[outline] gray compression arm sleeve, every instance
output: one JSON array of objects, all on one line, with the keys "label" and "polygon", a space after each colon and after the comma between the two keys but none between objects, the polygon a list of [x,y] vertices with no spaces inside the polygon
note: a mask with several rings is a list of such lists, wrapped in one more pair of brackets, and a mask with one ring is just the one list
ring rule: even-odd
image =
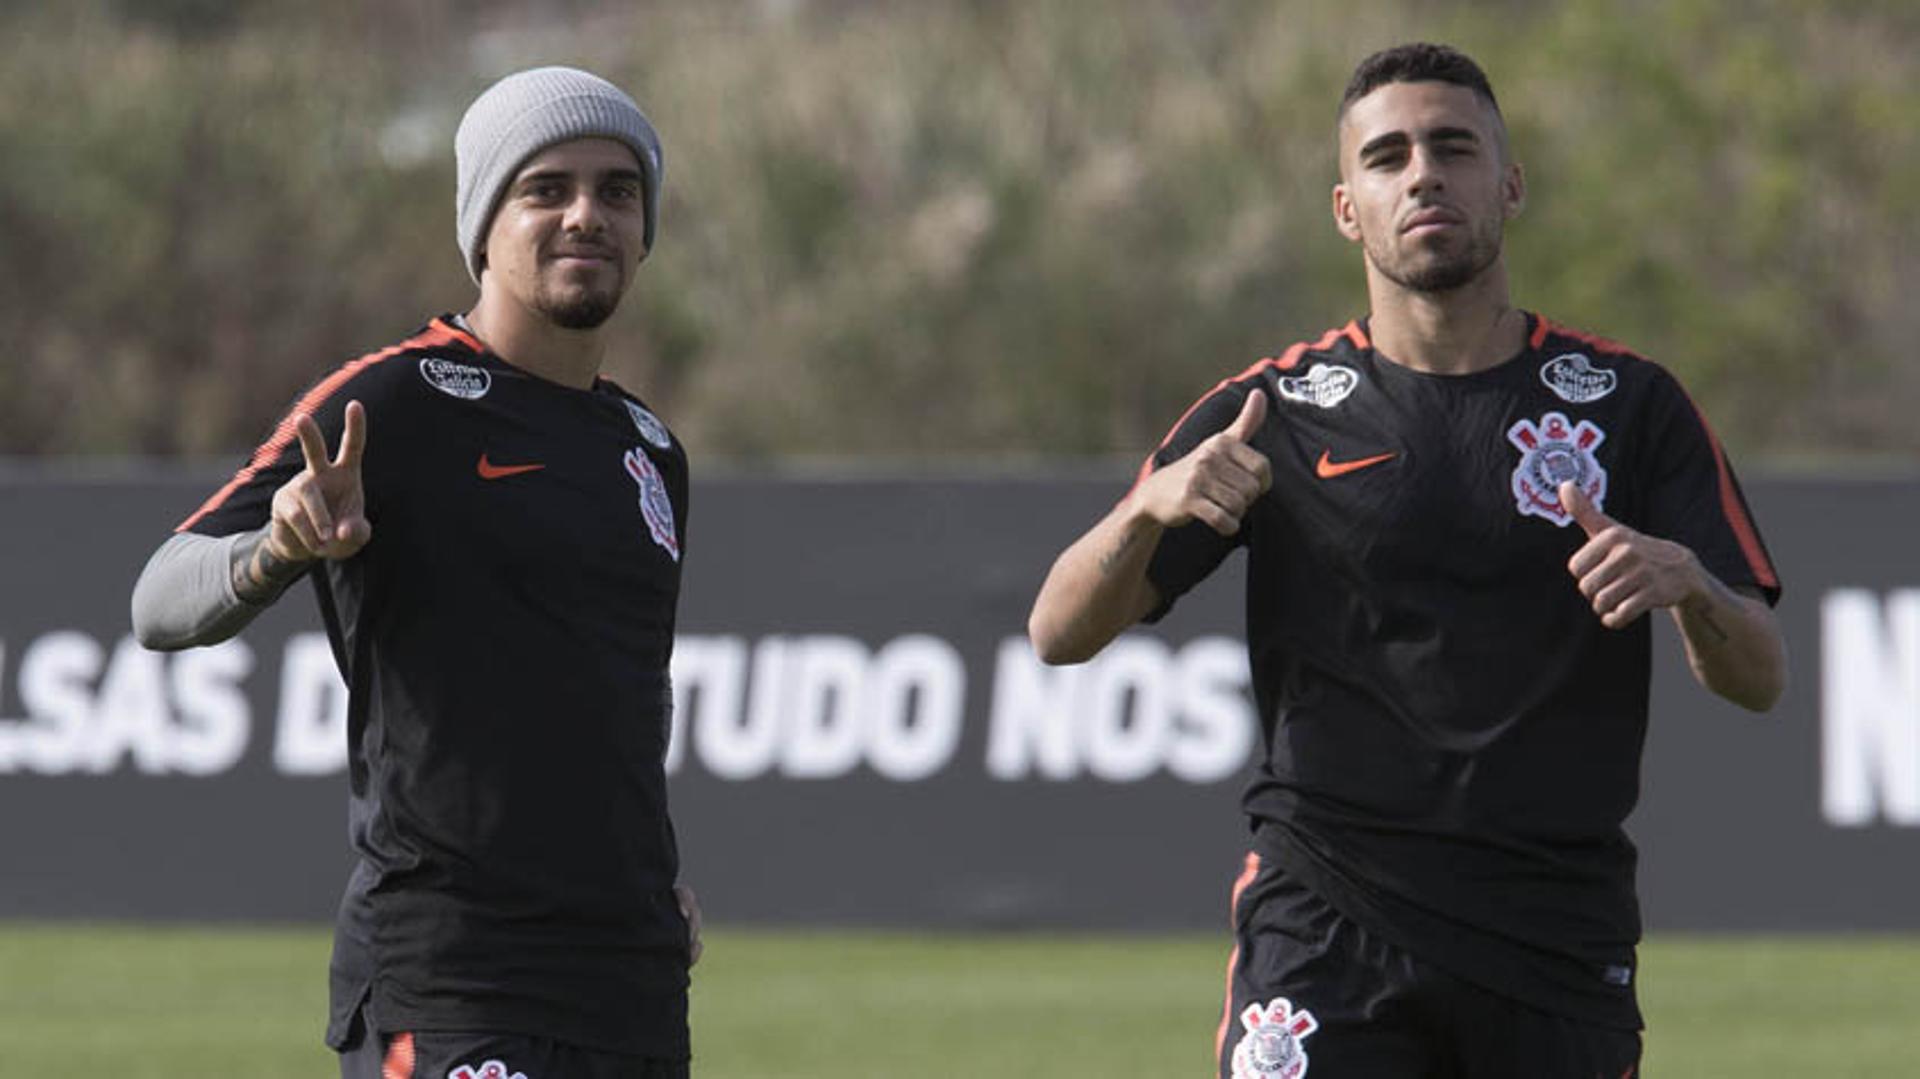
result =
[{"label": "gray compression arm sleeve", "polygon": [[244,601],[234,593],[231,563],[233,548],[246,534],[212,537],[183,532],[174,534],[154,552],[135,585],[131,602],[132,624],[138,641],[149,648],[167,651],[217,643],[234,636],[266,607]]}]

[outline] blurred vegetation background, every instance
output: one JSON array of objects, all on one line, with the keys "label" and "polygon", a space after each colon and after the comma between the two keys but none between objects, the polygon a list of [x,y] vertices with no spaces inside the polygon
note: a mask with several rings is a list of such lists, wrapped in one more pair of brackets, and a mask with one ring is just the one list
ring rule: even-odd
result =
[{"label": "blurred vegetation background", "polygon": [[621,4],[432,0],[45,0],[0,7],[0,455],[228,455],[249,449],[301,388],[335,365],[473,300],[453,240],[452,132],[468,101],[497,76],[535,63],[576,63],[628,87],[663,132],[668,165],[659,244],[620,317],[610,373],[660,407],[697,453],[744,463],[865,457],[1013,460],[1144,452],[1197,394],[1254,360],[1365,311],[1358,255],[1331,228],[1332,110],[1353,63],[1373,49],[1413,38],[1453,42],[1491,73],[1532,185],[1530,207],[1508,236],[1518,303],[1629,343],[1677,371],[1738,451],[1788,463],[1920,461],[1920,371],[1908,360],[1920,323],[1920,3],[1661,0],[1286,2],[1282,0],[644,0]]}]

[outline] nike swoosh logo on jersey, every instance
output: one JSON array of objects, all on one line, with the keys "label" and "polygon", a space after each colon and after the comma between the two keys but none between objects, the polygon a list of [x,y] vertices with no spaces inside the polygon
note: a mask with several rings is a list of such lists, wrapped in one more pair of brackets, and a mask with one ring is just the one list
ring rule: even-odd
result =
[{"label": "nike swoosh logo on jersey", "polygon": [[489,460],[487,454],[483,453],[476,466],[477,473],[482,479],[492,480],[543,469],[547,466],[542,463],[512,465],[494,465]]},{"label": "nike swoosh logo on jersey", "polygon": [[1392,459],[1398,455],[1392,452],[1348,461],[1337,462],[1331,459],[1330,450],[1323,450],[1315,466],[1316,475],[1322,479],[1331,479],[1365,469]]}]

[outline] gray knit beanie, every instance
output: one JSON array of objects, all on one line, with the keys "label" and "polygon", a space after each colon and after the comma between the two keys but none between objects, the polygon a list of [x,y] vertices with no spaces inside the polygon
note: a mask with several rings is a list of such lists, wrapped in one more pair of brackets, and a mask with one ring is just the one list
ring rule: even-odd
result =
[{"label": "gray knit beanie", "polygon": [[629,96],[614,85],[590,73],[568,67],[542,67],[506,76],[486,91],[469,107],[455,135],[457,181],[456,204],[458,242],[473,281],[479,283],[484,239],[504,189],[526,159],[552,144],[584,137],[608,137],[623,142],[636,154],[643,180],[646,244],[653,245],[663,167],[661,148],[654,128]]}]

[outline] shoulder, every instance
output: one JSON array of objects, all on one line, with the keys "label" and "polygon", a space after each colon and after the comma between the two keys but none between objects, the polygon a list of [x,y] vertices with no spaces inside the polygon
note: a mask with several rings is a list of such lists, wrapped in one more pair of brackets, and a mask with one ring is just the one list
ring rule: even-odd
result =
[{"label": "shoulder", "polygon": [[686,451],[664,420],[636,394],[609,378],[602,376],[596,380],[595,391],[619,402],[643,441],[656,450],[684,459]]},{"label": "shoulder", "polygon": [[1266,392],[1273,406],[1281,401],[1320,402],[1339,399],[1352,391],[1359,378],[1356,366],[1371,346],[1363,326],[1356,321],[1309,341],[1296,342],[1275,354],[1263,357],[1235,374],[1221,380],[1187,407],[1161,442],[1153,459],[1165,462],[1183,455],[1204,439],[1228,427],[1253,392]]},{"label": "shoulder", "polygon": [[1328,330],[1317,338],[1296,342],[1270,356],[1263,357],[1234,375],[1220,381],[1188,411],[1188,416],[1224,408],[1228,419],[1236,413],[1248,394],[1263,385],[1269,392],[1291,399],[1341,392],[1340,387],[1355,377],[1350,367],[1342,368],[1359,360],[1372,346],[1361,323],[1353,320],[1342,327]]},{"label": "shoulder", "polygon": [[1534,350],[1549,357],[1549,365],[1564,359],[1577,370],[1579,361],[1620,372],[1625,377],[1671,382],[1673,377],[1663,367],[1640,352],[1618,341],[1555,321],[1543,315],[1535,315],[1529,343]]},{"label": "shoulder", "polygon": [[1545,359],[1540,368],[1541,381],[1563,398],[1585,392],[1610,392],[1616,384],[1630,396],[1649,404],[1660,402],[1692,405],[1683,384],[1667,367],[1621,342],[1536,315],[1529,345]]},{"label": "shoulder", "polygon": [[308,413],[318,416],[341,409],[348,400],[359,400],[368,407],[391,406],[420,397],[422,391],[433,390],[456,397],[469,398],[485,395],[491,378],[482,359],[485,351],[479,342],[443,318],[436,318],[403,340],[344,362],[317,381],[291,410],[291,414]]}]

